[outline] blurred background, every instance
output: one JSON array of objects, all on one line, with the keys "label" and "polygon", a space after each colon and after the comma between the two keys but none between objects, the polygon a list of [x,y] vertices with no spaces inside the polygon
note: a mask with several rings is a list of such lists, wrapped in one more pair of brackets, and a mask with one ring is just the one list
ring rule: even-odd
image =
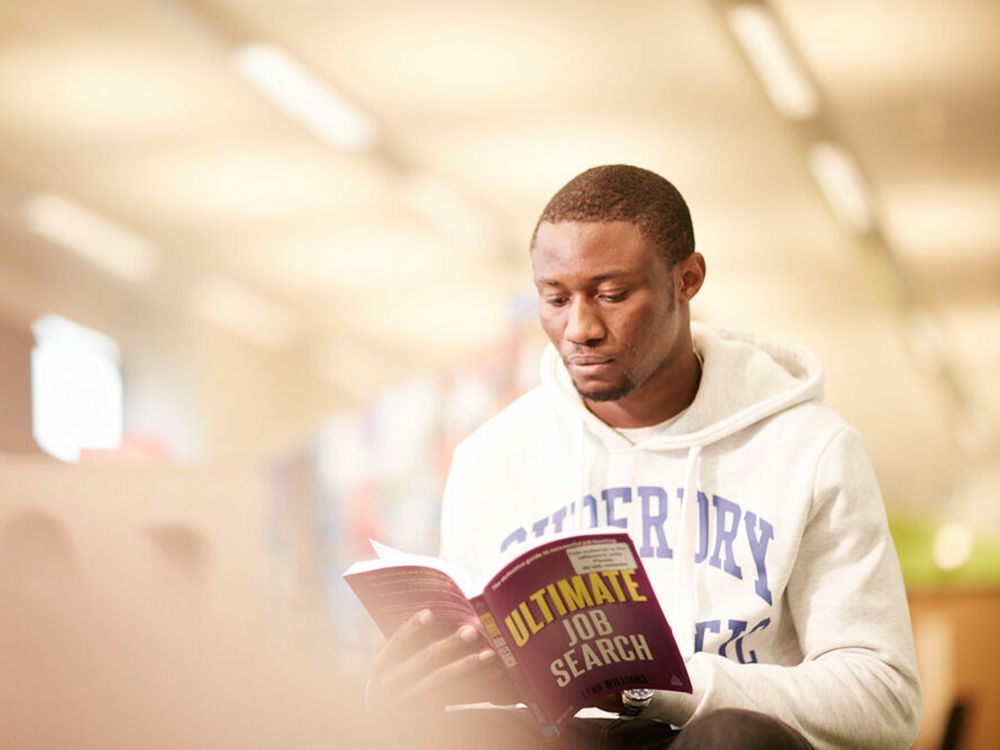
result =
[{"label": "blurred background", "polygon": [[435,551],[440,492],[454,443],[534,382],[541,345],[526,249],[536,219],[551,193],[587,166],[624,161],[662,173],[686,195],[710,274],[692,309],[697,319],[797,341],[819,353],[827,370],[827,401],[862,431],[879,474],[908,587],[926,696],[920,747],[994,748],[1000,736],[1000,645],[1000,138],[1000,4],[992,0],[733,0],[480,2],[373,0],[0,0],[0,629],[0,746],[7,748],[364,747],[359,694],[377,634],[338,576],[355,559],[370,556],[369,536],[417,552]]}]

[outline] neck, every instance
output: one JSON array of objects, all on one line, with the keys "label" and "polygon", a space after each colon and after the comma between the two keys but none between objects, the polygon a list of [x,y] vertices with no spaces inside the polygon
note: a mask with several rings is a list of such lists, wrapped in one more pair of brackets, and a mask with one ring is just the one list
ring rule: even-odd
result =
[{"label": "neck", "polygon": [[689,338],[685,347],[675,356],[670,356],[648,380],[620,399],[613,401],[599,402],[583,400],[588,409],[605,423],[614,428],[634,428],[651,426],[667,420],[683,411],[692,403],[697,393],[701,377],[701,365]]}]

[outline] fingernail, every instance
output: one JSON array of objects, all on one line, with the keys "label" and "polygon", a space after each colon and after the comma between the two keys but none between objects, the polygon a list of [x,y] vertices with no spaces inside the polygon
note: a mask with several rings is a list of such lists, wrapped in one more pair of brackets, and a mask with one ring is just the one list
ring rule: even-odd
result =
[{"label": "fingernail", "polygon": [[420,623],[425,625],[430,623],[433,618],[433,613],[430,609],[426,609],[418,612],[418,620]]},{"label": "fingernail", "polygon": [[492,660],[495,656],[495,651],[487,649],[480,652],[478,656],[479,661],[486,662]]},{"label": "fingernail", "polygon": [[467,642],[472,642],[476,640],[478,636],[477,630],[472,625],[465,625],[458,630],[461,639]]}]

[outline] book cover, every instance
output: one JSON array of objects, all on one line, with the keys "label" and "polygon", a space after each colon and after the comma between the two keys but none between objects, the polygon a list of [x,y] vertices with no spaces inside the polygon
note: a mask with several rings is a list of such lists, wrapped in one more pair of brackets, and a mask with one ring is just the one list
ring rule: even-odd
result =
[{"label": "book cover", "polygon": [[443,562],[434,558],[405,555],[379,544],[383,559],[355,565],[343,574],[386,636],[421,608],[430,608],[445,621],[460,623],[478,620],[479,627],[500,656],[525,702],[534,712],[545,736],[556,736],[560,727],[579,709],[593,704],[600,695],[628,688],[650,688],[692,692],[689,677],[665,617],[631,539],[623,531],[591,531],[546,539],[510,560],[480,589],[461,585]]}]

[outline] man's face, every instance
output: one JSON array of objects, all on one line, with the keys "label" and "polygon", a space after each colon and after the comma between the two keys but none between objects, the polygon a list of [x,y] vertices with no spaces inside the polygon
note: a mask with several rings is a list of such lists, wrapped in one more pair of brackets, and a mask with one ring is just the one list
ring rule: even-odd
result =
[{"label": "man's face", "polygon": [[531,255],[535,283],[540,299],[540,318],[544,330],[560,354],[580,395],[589,401],[617,401],[664,377],[681,339],[680,330],[688,325],[685,305],[682,312],[676,298],[674,273],[659,250],[630,222],[591,223],[561,222],[540,224]]}]

